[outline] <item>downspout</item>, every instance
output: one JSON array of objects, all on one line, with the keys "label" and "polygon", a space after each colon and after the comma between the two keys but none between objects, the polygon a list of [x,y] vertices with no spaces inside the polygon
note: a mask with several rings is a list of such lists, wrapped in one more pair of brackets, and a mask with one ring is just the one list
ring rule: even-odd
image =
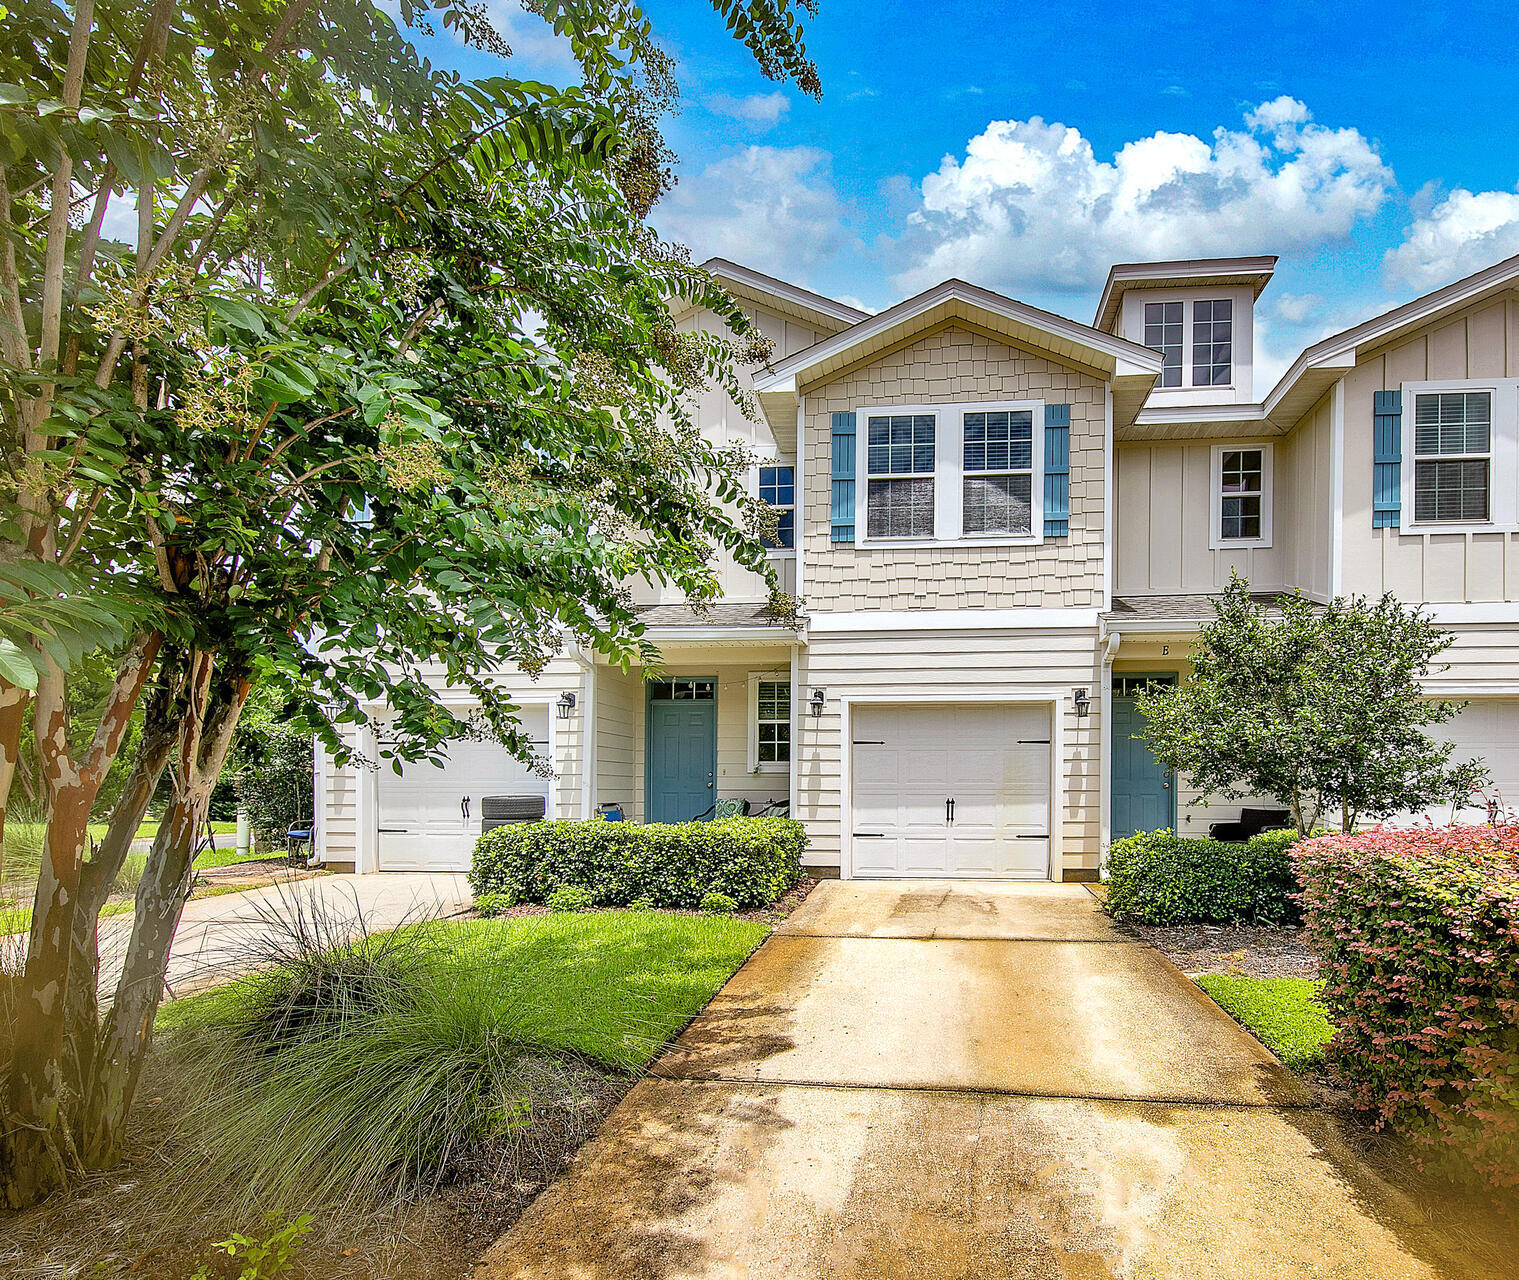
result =
[{"label": "downspout", "polygon": [[1113,665],[1121,645],[1121,633],[1112,631],[1106,633],[1103,657],[1100,703],[1101,713],[1099,753],[1100,767],[1100,856],[1099,875],[1104,881],[1107,877],[1107,857],[1111,842],[1112,696],[1112,675]]}]

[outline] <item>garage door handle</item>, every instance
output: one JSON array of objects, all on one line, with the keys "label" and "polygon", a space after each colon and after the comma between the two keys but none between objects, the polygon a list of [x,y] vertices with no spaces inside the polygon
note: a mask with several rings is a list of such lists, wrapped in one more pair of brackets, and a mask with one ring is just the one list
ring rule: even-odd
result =
[{"label": "garage door handle", "polygon": [[376,830],[382,834],[407,834],[408,828],[380,827]]},{"label": "garage door handle", "polygon": [[884,833],[864,833],[858,832],[853,834],[855,839],[885,839]]},{"label": "garage door handle", "polygon": [[953,798],[946,799],[946,822],[952,825],[954,818],[954,812],[955,802]]},{"label": "garage door handle", "polygon": [[1015,838],[1023,840],[1047,840],[1049,837],[1048,833],[1043,834],[1018,834]]}]

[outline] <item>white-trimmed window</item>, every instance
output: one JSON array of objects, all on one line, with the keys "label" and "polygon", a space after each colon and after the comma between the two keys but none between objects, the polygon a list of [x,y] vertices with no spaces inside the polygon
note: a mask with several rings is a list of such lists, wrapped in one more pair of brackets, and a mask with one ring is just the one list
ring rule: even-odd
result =
[{"label": "white-trimmed window", "polygon": [[775,539],[766,541],[766,546],[776,550],[792,550],[795,544],[795,473],[793,467],[779,463],[767,464],[758,467],[758,497],[776,511],[777,529]]},{"label": "white-trimmed window", "polygon": [[1033,452],[1033,413],[1027,409],[966,412],[963,418],[962,530],[965,535],[998,534],[1028,536],[1031,532]]},{"label": "white-trimmed window", "polygon": [[1146,302],[1144,313],[1144,345],[1162,354],[1164,361],[1159,386],[1163,388],[1174,388],[1182,386],[1182,370],[1184,347],[1184,304],[1180,301]]},{"label": "white-trimmed window", "polygon": [[866,417],[867,537],[887,539],[932,539],[935,534],[935,482],[937,418],[933,413],[876,413]]},{"label": "white-trimmed window", "polygon": [[749,680],[749,767],[751,772],[785,772],[790,766],[792,714],[790,678],[786,673],[754,673]]},{"label": "white-trimmed window", "polygon": [[1270,547],[1272,534],[1273,447],[1269,444],[1242,443],[1214,446],[1212,452],[1212,487],[1211,546],[1215,549],[1242,547]]},{"label": "white-trimmed window", "polygon": [[1519,378],[1406,382],[1402,384],[1401,461],[1401,530],[1404,535],[1419,532],[1488,532],[1519,531]]},{"label": "white-trimmed window", "polygon": [[1465,524],[1487,522],[1491,514],[1491,493],[1493,392],[1486,390],[1418,392],[1413,396],[1414,480],[1414,519],[1416,523],[1451,522]]},{"label": "white-trimmed window", "polygon": [[1193,387],[1230,386],[1233,374],[1233,305],[1230,299],[1196,300],[1193,304]]},{"label": "white-trimmed window", "polygon": [[909,542],[1037,543],[1043,539],[1043,459],[1045,430],[1042,400],[857,408],[856,475],[863,479],[858,544]]}]

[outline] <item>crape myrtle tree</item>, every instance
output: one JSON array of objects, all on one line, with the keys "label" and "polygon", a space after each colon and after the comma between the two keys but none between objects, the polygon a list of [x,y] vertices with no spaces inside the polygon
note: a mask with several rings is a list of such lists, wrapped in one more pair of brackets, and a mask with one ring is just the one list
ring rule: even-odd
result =
[{"label": "crape myrtle tree", "polygon": [[[675,585],[696,603],[715,596],[717,550],[763,572],[762,516],[745,494],[743,454],[702,440],[686,407],[697,390],[721,386],[748,409],[736,370],[768,353],[737,305],[644,221],[672,172],[656,122],[674,93],[670,66],[641,10],[622,0],[538,0],[530,5],[573,49],[582,83],[561,89],[502,75],[468,82],[423,62],[386,10],[366,0],[8,1],[0,46],[0,346],[7,490],[0,522],[0,813],[23,731],[33,734],[47,825],[0,1127],[0,1199],[27,1205],[80,1169],[113,1163],[147,1048],[201,823],[252,687],[278,687],[286,710],[340,758],[370,702],[394,709],[387,750],[413,760],[462,732],[486,733],[524,755],[530,747],[488,672],[506,661],[537,671],[568,636],[620,663],[651,659],[623,584],[640,577]],[[808,1],[710,0],[767,75],[819,92],[801,37]],[[140,883],[121,979],[99,1006],[97,916],[164,772],[171,793]],[[474,4],[401,2],[400,24],[440,22],[511,70],[510,52]],[[115,669],[93,724],[71,714],[70,671],[104,646]],[[85,822],[136,713],[142,719],[103,841],[91,844]],[[729,326],[722,335],[677,331],[669,317],[677,298],[711,307]],[[423,669],[479,697],[479,716],[464,724],[439,700]]]},{"label": "crape myrtle tree", "polygon": [[1381,599],[1340,598],[1320,607],[1295,594],[1277,601],[1275,617],[1237,574],[1215,604],[1216,617],[1202,627],[1191,654],[1191,678],[1174,686],[1151,685],[1138,699],[1147,739],[1157,758],[1172,770],[1185,771],[1201,793],[1235,799],[1257,795],[1271,796],[1287,807],[1301,836],[1333,817],[1347,833],[1358,822],[1464,799],[1484,783],[1488,772],[1481,760],[1452,764],[1453,743],[1429,736],[1427,729],[1448,722],[1465,704],[1425,696],[1422,685],[1453,638],[1422,613],[1385,594]]}]

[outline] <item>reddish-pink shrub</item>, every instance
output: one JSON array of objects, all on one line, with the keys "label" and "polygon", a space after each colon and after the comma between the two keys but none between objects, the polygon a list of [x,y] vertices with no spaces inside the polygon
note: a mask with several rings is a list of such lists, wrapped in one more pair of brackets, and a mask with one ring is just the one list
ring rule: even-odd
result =
[{"label": "reddish-pink shrub", "polygon": [[1409,1136],[1432,1165],[1474,1174],[1493,1186],[1519,1187],[1519,826],[1380,830],[1357,836],[1328,836],[1302,842],[1294,848],[1308,939],[1321,958],[1325,1004],[1336,1031],[1327,1054],[1351,1090],[1355,1105]]}]

